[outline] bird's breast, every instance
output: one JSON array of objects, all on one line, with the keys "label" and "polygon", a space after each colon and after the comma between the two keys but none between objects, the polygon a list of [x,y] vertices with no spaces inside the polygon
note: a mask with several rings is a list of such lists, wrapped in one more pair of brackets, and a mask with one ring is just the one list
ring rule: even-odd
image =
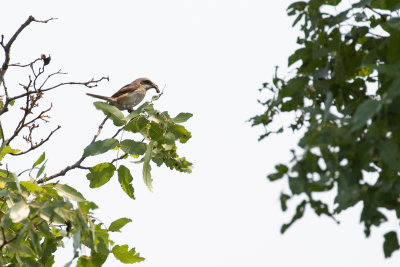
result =
[{"label": "bird's breast", "polygon": [[138,89],[131,93],[127,93],[118,97],[118,98],[117,102],[125,108],[128,109],[130,109],[137,105],[144,99],[146,92],[146,90],[144,89]]}]

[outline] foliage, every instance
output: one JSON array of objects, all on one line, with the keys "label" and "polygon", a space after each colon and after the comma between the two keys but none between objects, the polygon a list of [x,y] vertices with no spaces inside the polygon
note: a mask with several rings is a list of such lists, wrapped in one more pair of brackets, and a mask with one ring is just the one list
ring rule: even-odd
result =
[{"label": "foliage", "polygon": [[[121,263],[135,263],[145,260],[134,249],[125,244],[121,245],[115,244],[111,237],[111,233],[118,232],[132,220],[128,218],[115,219],[108,227],[94,216],[94,211],[98,208],[96,204],[88,200],[78,191],[70,185],[61,183],[60,179],[72,169],[82,169],[88,172],[86,176],[91,188],[101,187],[117,176],[123,192],[134,200],[133,176],[131,174],[132,165],[130,161],[143,165],[143,174],[146,185],[152,189],[151,164],[159,166],[163,165],[181,172],[191,172],[192,164],[177,154],[177,145],[188,141],[191,137],[190,132],[180,124],[188,120],[192,115],[188,113],[181,113],[173,118],[166,112],[157,111],[153,104],[160,96],[153,97],[152,102],[147,102],[126,116],[119,109],[106,103],[96,102],[93,106],[106,115],[89,145],[83,149],[82,156],[73,164],[52,175],[47,175],[45,171],[47,161],[46,152],[42,153],[39,158],[31,162],[29,157],[19,160],[18,169],[8,169],[8,159],[12,157],[23,157],[33,150],[40,149],[61,126],[58,126],[39,142],[35,141],[32,134],[42,123],[50,121],[49,113],[52,107],[38,112],[40,101],[47,91],[69,85],[78,85],[90,88],[109,78],[93,79],[87,82],[64,82],[49,86],[47,82],[55,76],[65,74],[60,71],[46,75],[46,69],[50,62],[50,56],[42,55],[28,64],[10,64],[10,48],[21,32],[32,22],[46,23],[53,19],[40,21],[30,16],[6,44],[2,35],[0,43],[5,53],[5,58],[0,73],[0,84],[4,90],[4,95],[1,101],[0,117],[0,232],[1,266],[54,266],[54,254],[58,248],[63,247],[66,239],[73,239],[74,256],[67,266],[75,262],[77,266],[101,266],[112,253]],[[23,94],[16,94],[17,88],[8,89],[5,80],[7,69],[12,68],[25,68],[30,72],[28,84],[22,85]],[[119,156],[115,158],[109,153],[110,160],[90,166],[82,166],[85,159],[109,152],[117,149]],[[113,136],[99,140],[103,127],[108,120],[112,121],[116,130]],[[4,114],[11,113],[16,117],[20,108],[23,112],[15,129],[11,123],[5,123]],[[20,140],[28,142],[28,149],[22,145]]]},{"label": "foliage", "polygon": [[[264,89],[272,96],[260,103],[266,107],[266,112],[251,119],[253,125],[263,125],[267,131],[259,139],[263,139],[273,133],[281,133],[285,127],[274,129],[271,123],[281,113],[291,114],[290,129],[303,133],[297,152],[293,151],[293,158],[289,164],[280,164],[276,166],[276,172],[267,177],[272,181],[287,178],[291,193],[282,193],[281,198],[282,210],[286,211],[288,200],[300,199],[291,222],[282,226],[281,232],[285,232],[291,224],[302,217],[306,208],[310,208],[318,215],[324,214],[333,218],[342,211],[359,203],[362,205],[361,221],[364,225],[366,237],[370,235],[372,225],[377,227],[387,220],[389,212],[400,218],[400,156],[399,152],[400,138],[400,52],[400,19],[399,15],[400,2],[387,0],[362,0],[349,6],[349,1],[329,0],[311,0],[292,3],[288,8],[288,14],[295,17],[293,26],[300,24],[300,35],[297,40],[299,47],[288,59],[289,66],[295,67],[295,73],[287,78],[280,78],[276,73],[271,84],[264,84]],[[385,234],[384,253],[388,258],[399,246],[396,230]],[[325,202],[317,197],[334,194],[334,203]]]}]

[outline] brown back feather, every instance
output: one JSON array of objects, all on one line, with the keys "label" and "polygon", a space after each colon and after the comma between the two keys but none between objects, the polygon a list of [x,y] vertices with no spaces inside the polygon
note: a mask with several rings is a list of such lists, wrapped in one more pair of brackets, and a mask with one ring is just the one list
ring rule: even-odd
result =
[{"label": "brown back feather", "polygon": [[119,90],[111,96],[114,97],[112,98],[118,97],[124,94],[129,93],[130,93],[136,90],[140,87],[140,83],[137,83],[136,79],[135,81],[127,85],[126,85]]}]

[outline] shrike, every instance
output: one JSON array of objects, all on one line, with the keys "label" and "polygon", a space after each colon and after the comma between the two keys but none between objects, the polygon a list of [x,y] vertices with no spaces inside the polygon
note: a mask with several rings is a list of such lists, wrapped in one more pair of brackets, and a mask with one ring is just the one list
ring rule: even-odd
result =
[{"label": "shrike", "polygon": [[132,110],[132,108],[140,103],[144,98],[146,94],[147,90],[154,88],[158,94],[160,92],[158,86],[151,81],[150,79],[146,78],[138,78],[131,83],[123,87],[110,97],[87,93],[87,95],[104,100],[108,101],[112,105],[113,105],[122,110]]}]

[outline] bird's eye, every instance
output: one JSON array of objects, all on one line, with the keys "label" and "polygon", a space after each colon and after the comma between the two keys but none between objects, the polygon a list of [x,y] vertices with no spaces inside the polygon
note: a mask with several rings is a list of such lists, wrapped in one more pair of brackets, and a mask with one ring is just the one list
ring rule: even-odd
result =
[{"label": "bird's eye", "polygon": [[142,83],[145,84],[150,85],[153,83],[149,80],[144,80]]}]

